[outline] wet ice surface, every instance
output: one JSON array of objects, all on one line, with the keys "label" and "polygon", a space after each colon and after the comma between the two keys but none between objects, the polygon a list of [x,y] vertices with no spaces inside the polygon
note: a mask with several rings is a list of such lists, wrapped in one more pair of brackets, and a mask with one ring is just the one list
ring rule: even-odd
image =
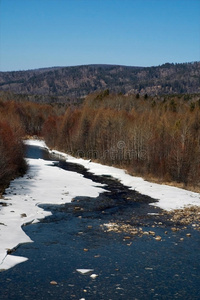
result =
[{"label": "wet ice surface", "polygon": [[[70,204],[58,206],[54,205],[44,205],[45,209],[50,210],[53,214],[45,218],[39,223],[24,227],[25,233],[35,242],[19,246],[15,254],[19,256],[28,257],[28,261],[0,274],[0,299],[16,300],[21,299],[100,299],[104,300],[131,299],[199,299],[200,266],[199,239],[199,232],[190,228],[176,232],[171,232],[169,222],[158,215],[154,215],[160,209],[147,205],[154,200],[148,197],[144,197],[110,178],[96,176],[89,174],[80,166],[62,163],[62,166],[69,170],[84,173],[95,181],[107,184],[107,191],[96,199],[88,197],[78,197]],[[122,221],[130,223],[130,219],[134,226],[142,226],[144,230],[153,230],[162,237],[162,241],[158,242],[150,235],[140,237],[136,236],[125,240],[125,233],[104,232],[100,226],[105,223]],[[76,269],[93,269],[91,273],[84,275],[79,273]],[[89,276],[93,273],[99,275],[94,280]],[[186,232],[192,232],[192,237],[186,237]],[[53,280],[58,284],[50,284]],[[184,236],[184,241],[179,240]],[[150,211],[152,215],[146,215]],[[157,224],[162,221],[162,225]],[[167,229],[168,234],[164,234]]]}]

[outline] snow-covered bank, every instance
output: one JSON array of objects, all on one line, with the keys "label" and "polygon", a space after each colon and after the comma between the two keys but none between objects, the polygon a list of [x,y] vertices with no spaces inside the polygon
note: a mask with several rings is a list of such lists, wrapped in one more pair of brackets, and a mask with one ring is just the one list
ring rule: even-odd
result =
[{"label": "snow-covered bank", "polygon": [[[27,258],[7,255],[7,249],[11,249],[22,243],[31,242],[30,238],[25,234],[21,227],[26,223],[35,222],[43,218],[51,213],[37,206],[40,204],[61,204],[69,202],[76,196],[84,196],[97,197],[100,193],[104,191],[100,184],[95,183],[91,180],[85,178],[81,175],[77,173],[68,171],[55,167],[51,161],[45,161],[41,159],[28,159],[29,169],[26,175],[11,182],[10,186],[6,191],[5,199],[0,202],[4,202],[8,205],[0,207],[0,269],[8,269],[16,264],[27,260]],[[117,168],[106,166],[86,160],[75,158],[64,153],[48,150],[52,153],[58,154],[68,161],[74,163],[81,164],[91,172],[97,175],[109,175],[120,180],[125,185],[141,193],[158,200],[154,205],[167,210],[175,209],[190,205],[196,205],[200,206],[200,194],[177,188],[148,182],[139,177],[134,177],[129,175],[123,170]],[[38,146],[43,148],[47,148],[43,141],[33,140],[28,140],[26,144]]]},{"label": "snow-covered bank", "polygon": [[196,206],[200,206],[200,194],[183,189],[171,186],[153,183],[146,181],[140,177],[135,177],[130,175],[125,172],[127,171],[117,168],[103,165],[98,163],[94,163],[89,160],[79,159],[81,158],[75,158],[71,156],[61,152],[53,150],[54,151],[49,151],[62,156],[69,162],[80,164],[96,175],[108,175],[120,180],[121,183],[140,193],[151,197],[157,201],[151,205],[157,206],[162,209],[170,211],[171,210],[184,208],[184,207],[193,205]]},{"label": "snow-covered bank", "polygon": [[[50,212],[44,210],[37,205],[42,204],[61,204],[69,202],[76,196],[85,196],[96,197],[104,190],[91,180],[85,178],[81,175],[77,173],[63,170],[54,166],[51,161],[45,161],[41,159],[28,159],[29,169],[25,176],[14,180],[6,191],[4,199],[0,200],[8,205],[0,207],[0,269],[7,269],[13,266],[28,259],[7,254],[7,249],[12,249],[21,243],[31,242],[30,238],[25,234],[22,228],[23,225],[31,222],[38,222],[39,219],[51,214]],[[45,147],[43,142],[31,141],[27,143]]]}]

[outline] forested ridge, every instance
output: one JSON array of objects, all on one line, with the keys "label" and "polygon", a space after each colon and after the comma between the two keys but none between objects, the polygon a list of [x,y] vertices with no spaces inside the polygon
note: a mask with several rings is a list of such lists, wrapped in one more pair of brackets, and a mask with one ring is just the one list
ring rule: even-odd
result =
[{"label": "forested ridge", "polygon": [[126,169],[129,173],[142,176],[147,179],[176,184],[181,184],[186,187],[198,190],[200,186],[200,94],[195,94],[151,96],[138,94],[130,95],[114,94],[105,90],[88,95],[81,105],[47,104],[40,104],[27,101],[13,101],[5,99],[1,94],[0,101],[0,183],[7,182],[15,176],[23,173],[26,167],[23,158],[23,148],[22,139],[26,136],[37,136],[44,139],[50,148],[55,148],[78,157],[88,158],[105,164],[117,166]]},{"label": "forested ridge", "polygon": [[147,67],[137,67],[114,65],[88,65],[69,67],[59,67],[39,69],[23,71],[7,72],[0,72],[0,91],[11,91],[15,93],[26,95],[31,101],[38,102],[63,102],[63,103],[75,101],[79,101],[87,95],[93,92],[108,89],[113,93],[122,93],[128,95],[132,94],[151,95],[194,93],[200,93],[200,62],[173,64],[167,63],[159,66]]}]

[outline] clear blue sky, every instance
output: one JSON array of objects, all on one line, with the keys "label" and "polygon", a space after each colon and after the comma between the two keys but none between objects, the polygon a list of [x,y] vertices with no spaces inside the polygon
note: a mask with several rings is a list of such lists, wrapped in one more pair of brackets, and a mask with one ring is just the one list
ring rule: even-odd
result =
[{"label": "clear blue sky", "polygon": [[87,64],[115,64],[135,66],[153,66],[169,62],[177,63],[182,62],[200,61],[200,0],[0,0],[0,71],[23,70],[42,67],[61,66],[69,66]]}]

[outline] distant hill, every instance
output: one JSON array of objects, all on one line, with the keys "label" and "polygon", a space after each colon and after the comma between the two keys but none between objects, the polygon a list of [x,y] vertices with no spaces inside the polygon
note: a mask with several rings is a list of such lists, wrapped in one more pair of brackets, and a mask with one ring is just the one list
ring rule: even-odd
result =
[{"label": "distant hill", "polygon": [[84,98],[87,94],[95,91],[109,89],[111,92],[127,94],[146,94],[151,95],[193,93],[200,93],[200,61],[191,63],[173,64],[167,63],[163,65],[154,67],[135,67],[112,65],[88,65],[69,67],[57,67],[22,71],[4,72],[0,72],[0,91],[10,91],[17,94],[32,95],[31,98],[35,101],[52,102],[56,101],[65,102],[70,99]]}]

